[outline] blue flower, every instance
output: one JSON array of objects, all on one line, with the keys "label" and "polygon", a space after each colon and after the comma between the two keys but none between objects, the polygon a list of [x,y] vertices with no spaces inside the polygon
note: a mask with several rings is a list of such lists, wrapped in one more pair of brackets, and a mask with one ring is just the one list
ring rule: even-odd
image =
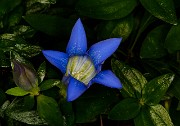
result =
[{"label": "blue flower", "polygon": [[68,86],[67,89],[67,101],[72,101],[76,99],[82,94],[94,83],[96,83],[104,85],[113,88],[121,89],[122,85],[118,78],[109,70],[101,71],[101,67],[103,62],[110,56],[114,53],[120,44],[122,38],[113,38],[101,41],[91,46],[89,50],[87,52],[87,41],[85,31],[80,19],[78,19],[74,26],[66,49],[66,53],[50,50],[42,50],[43,54],[49,62],[55,66],[59,69],[60,69],[64,76],[62,80]]}]

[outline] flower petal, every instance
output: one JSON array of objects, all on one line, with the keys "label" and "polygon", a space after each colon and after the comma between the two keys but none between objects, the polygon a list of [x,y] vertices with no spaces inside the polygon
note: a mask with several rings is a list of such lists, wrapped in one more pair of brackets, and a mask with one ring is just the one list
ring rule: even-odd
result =
[{"label": "flower petal", "polygon": [[77,80],[72,77],[71,76],[69,83],[67,93],[67,101],[72,101],[76,99],[81,95],[87,90],[87,86],[86,86],[81,82]]},{"label": "flower petal", "polygon": [[86,34],[84,28],[80,19],[78,19],[73,28],[71,34],[70,39],[67,46],[66,50],[69,55],[70,56],[77,55],[81,55],[85,54],[85,53],[87,49],[87,43]]},{"label": "flower petal", "polygon": [[104,70],[106,71],[102,71],[98,73],[95,77],[94,79],[93,77],[93,82],[96,83],[104,85],[112,88],[116,88],[121,89],[122,87],[122,85],[120,81],[115,75],[112,71],[108,70]]},{"label": "flower petal", "polygon": [[88,52],[88,53],[92,59],[94,63],[95,66],[101,63],[114,53],[118,47],[122,39],[123,38],[113,38],[109,39],[106,40],[102,41],[101,41],[91,46],[91,47]]},{"label": "flower petal", "polygon": [[57,51],[49,50],[43,50],[43,52],[42,50],[43,54],[49,62],[55,66],[59,69],[60,69],[62,73],[65,73],[66,72],[66,68],[68,63],[69,56],[65,53]]}]

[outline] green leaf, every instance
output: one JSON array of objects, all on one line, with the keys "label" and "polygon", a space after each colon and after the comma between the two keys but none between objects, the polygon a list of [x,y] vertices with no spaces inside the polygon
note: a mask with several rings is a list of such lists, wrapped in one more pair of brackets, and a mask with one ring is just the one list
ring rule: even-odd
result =
[{"label": "green leaf", "polygon": [[26,12],[25,15],[33,14],[38,13],[42,13],[42,12],[47,10],[50,6],[50,5],[51,4],[47,3],[48,4],[39,2],[44,0],[29,0],[25,2],[26,6],[25,4],[26,8]]},{"label": "green leaf", "polygon": [[37,73],[40,79],[39,83],[41,83],[43,80],[45,76],[46,72],[46,62],[45,62],[41,63],[41,64],[38,69]]},{"label": "green leaf", "polygon": [[33,27],[37,30],[38,30],[52,36],[57,36],[62,35],[60,36],[65,36],[69,35],[70,32],[73,25],[74,25],[74,21],[69,19],[67,19],[60,17],[48,15],[38,14],[30,14],[32,15],[28,15],[23,18]]},{"label": "green leaf", "polygon": [[2,105],[0,108],[0,117],[4,118],[5,114],[4,116],[5,111],[8,107],[10,105],[10,101],[8,100],[6,100]]},{"label": "green leaf", "polygon": [[177,75],[176,75],[173,81],[172,86],[170,89],[170,91],[174,96],[180,100],[180,83],[179,85],[180,81],[180,77]]},{"label": "green leaf", "polygon": [[173,0],[157,0],[159,1],[155,0],[140,0],[141,4],[143,5],[145,9],[149,11],[151,14],[160,19],[171,24],[172,24],[176,25],[177,23],[177,19],[175,10]]},{"label": "green leaf", "polygon": [[44,81],[43,81],[40,86],[40,89],[41,91],[50,89],[51,88],[60,84],[61,84],[61,81],[57,79],[49,79]]},{"label": "green leaf", "polygon": [[166,74],[158,77],[152,80],[145,85],[143,90],[142,93],[142,98],[146,104],[152,105],[157,104],[158,104],[163,96],[166,92],[174,78],[174,74],[170,73],[168,74]]},{"label": "green leaf", "polygon": [[19,111],[27,111],[31,110],[34,105],[34,97],[30,95],[31,96],[25,96],[21,98],[17,97],[15,98],[7,108],[6,111],[6,115],[8,116],[12,113],[10,112]]},{"label": "green leaf", "polygon": [[20,55],[27,57],[30,57],[28,58],[33,57],[39,54],[40,52],[41,54],[41,47],[33,45],[23,44],[16,44],[14,48],[16,52],[17,51]]},{"label": "green leaf", "polygon": [[140,114],[134,119],[135,125],[136,126],[173,126],[173,124],[169,115],[165,108],[162,105],[158,104],[157,105],[151,106],[144,106]]},{"label": "green leaf", "polygon": [[29,96],[25,96],[23,99],[23,105],[26,106],[26,110],[30,110],[34,107],[35,103],[34,95],[27,95]]},{"label": "green leaf", "polygon": [[173,126],[173,124],[169,115],[165,108],[161,105],[159,104],[158,104],[154,106],[150,106],[149,113],[154,124],[156,126],[160,125],[160,124],[164,126]]},{"label": "green leaf", "polygon": [[77,108],[75,110],[75,115],[76,123],[85,123],[95,121],[98,115],[99,115],[106,112],[106,111],[110,109],[110,106],[114,105],[115,102],[116,104],[119,99],[117,93],[118,92],[114,92],[113,89],[110,89],[106,87],[99,85],[95,85],[93,88],[93,86],[80,97],[75,101],[73,105],[76,105],[73,107]]},{"label": "green leaf", "polygon": [[139,114],[134,120],[134,122],[135,126],[155,126],[152,121],[150,116],[148,106],[143,106],[140,113]]},{"label": "green leaf", "polygon": [[9,24],[9,27],[14,26],[18,24],[22,18],[23,12],[23,7],[21,6],[17,7],[10,15],[8,20]]},{"label": "green leaf", "polygon": [[141,35],[144,30],[151,24],[157,20],[157,18],[156,18],[149,13],[150,12],[145,11],[141,20],[140,19],[139,29],[137,34],[137,38]]},{"label": "green leaf", "polygon": [[9,89],[6,91],[7,94],[17,96],[23,96],[29,94],[31,92],[28,92],[18,87],[13,88]]},{"label": "green leaf", "polygon": [[55,4],[56,2],[56,0],[34,0],[37,2],[43,4]]},{"label": "green leaf", "polygon": [[131,98],[127,98],[121,101],[117,104],[113,108],[109,113],[108,118],[114,120],[128,120],[134,118],[140,111],[141,105],[139,103],[138,99]]},{"label": "green leaf", "polygon": [[21,122],[31,125],[47,125],[47,124],[44,119],[40,118],[37,112],[35,111],[14,111],[10,113],[9,117]]},{"label": "green leaf", "polygon": [[15,0],[17,1],[13,0],[1,0],[0,3],[0,15],[3,15],[11,11],[17,6],[21,3],[21,0]]},{"label": "green leaf", "polygon": [[103,0],[79,0],[76,6],[76,9],[80,15],[86,16],[98,19],[102,19],[109,20],[122,18],[126,16],[132,12],[136,6],[137,5],[137,1],[135,0]]},{"label": "green leaf", "polygon": [[37,109],[38,113],[41,118],[45,119],[50,126],[63,126],[64,124],[62,115],[59,109],[59,107],[57,103],[53,98],[42,95],[39,95],[37,98]]},{"label": "green leaf", "polygon": [[122,37],[123,39],[123,41],[127,39],[127,38],[130,34],[133,28],[134,22],[134,18],[133,20],[132,15],[128,16],[127,18],[125,18],[118,20],[114,20],[102,22],[99,26],[97,30],[98,32],[98,36],[100,40],[109,38],[118,37]]},{"label": "green leaf", "polygon": [[4,33],[6,34],[1,34],[0,37],[0,49],[4,51],[8,51],[17,44],[22,44],[26,43],[23,39],[18,37],[14,34]]},{"label": "green leaf", "polygon": [[163,25],[159,26],[154,29],[150,32],[148,34],[143,42],[140,53],[140,57],[143,58],[159,58],[165,56],[167,53],[164,47],[164,44],[165,38],[169,29],[168,28],[166,25]]},{"label": "green leaf", "polygon": [[[36,124],[36,126],[39,122],[39,124],[43,124],[44,123],[45,125],[45,121],[39,117],[36,113],[37,112],[31,111],[28,110],[33,108],[30,107],[28,107],[33,105],[27,105],[27,99],[26,101],[24,96],[23,98],[15,98],[11,103],[8,101],[5,102],[2,106],[0,110],[0,114],[4,114],[1,116],[9,117],[22,122],[29,124]],[[29,104],[32,104],[32,102],[29,102]],[[34,120],[35,120],[35,122],[31,121]]]},{"label": "green leaf", "polygon": [[170,69],[169,65],[164,61],[166,60],[159,60],[153,59],[155,60],[147,59],[142,61],[144,62],[143,63],[144,67],[149,74],[150,74],[151,78],[151,79],[155,77],[159,76],[166,73],[170,73],[174,71],[170,70]]},{"label": "green leaf", "polygon": [[11,51],[14,47],[16,44],[24,44],[27,42],[25,40],[20,37],[19,37],[14,34],[4,33],[6,34],[1,34],[0,37],[0,50],[5,51],[3,52]]},{"label": "green leaf", "polygon": [[123,94],[126,94],[125,98],[126,97],[135,97],[133,98],[139,97],[140,99],[141,95],[141,92],[144,86],[147,82],[147,81],[143,75],[138,71],[136,69],[132,68],[127,65],[123,64],[125,63],[120,62],[117,60],[112,60],[112,68],[115,73],[120,79],[123,85],[123,89],[121,90]]},{"label": "green leaf", "polygon": [[13,34],[17,36],[22,36],[22,38],[32,38],[33,36],[36,32],[31,26],[19,25],[17,25],[13,27],[12,30]]},{"label": "green leaf", "polygon": [[62,113],[64,116],[65,124],[66,122],[67,126],[74,126],[75,120],[75,116],[73,108],[72,102],[68,102],[67,100],[62,98],[62,100],[61,98],[59,104],[60,102],[60,108],[62,112]]},{"label": "green leaf", "polygon": [[180,41],[180,37],[178,33],[180,33],[180,20],[178,20],[178,25],[172,26],[169,32],[168,33],[167,38],[166,36],[165,46],[168,50],[171,54],[172,53],[178,50],[180,50],[180,46],[179,41]]}]

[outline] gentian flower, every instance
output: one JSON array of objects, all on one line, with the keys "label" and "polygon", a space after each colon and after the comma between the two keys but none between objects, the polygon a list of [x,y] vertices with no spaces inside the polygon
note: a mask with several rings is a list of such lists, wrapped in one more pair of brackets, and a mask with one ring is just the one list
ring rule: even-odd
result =
[{"label": "gentian flower", "polygon": [[104,85],[113,88],[121,89],[122,88],[122,84],[121,84],[119,79],[114,75],[112,71],[109,70],[101,71],[101,67],[103,62],[116,51],[122,39],[123,38],[113,38],[102,41],[99,42],[91,46],[89,50],[87,52],[87,43],[85,31],[80,19],[78,19],[74,26],[66,49],[66,53],[50,50],[42,50],[43,54],[49,62],[55,66],[60,69],[64,76],[62,80],[68,86],[67,89],[67,101],[72,101],[76,99],[82,94],[94,83],[96,83]]}]

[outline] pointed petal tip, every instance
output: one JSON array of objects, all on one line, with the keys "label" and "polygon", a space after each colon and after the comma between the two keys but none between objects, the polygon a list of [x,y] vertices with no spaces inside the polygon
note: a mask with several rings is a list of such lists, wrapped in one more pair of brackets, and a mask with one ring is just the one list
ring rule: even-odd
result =
[{"label": "pointed petal tip", "polygon": [[45,57],[49,55],[49,53],[53,51],[54,50],[42,50],[42,53]]},{"label": "pointed petal tip", "polygon": [[42,50],[42,53],[45,54],[47,50]]},{"label": "pointed petal tip", "polygon": [[67,101],[70,102],[74,101],[76,99],[68,97],[67,96]]},{"label": "pointed petal tip", "polygon": [[98,66],[96,65],[100,64],[113,54],[117,49],[119,46],[122,40],[122,38],[109,38],[111,39],[107,39],[94,44],[94,45],[91,46],[88,52],[89,55],[93,61],[95,66]]},{"label": "pointed petal tip", "polygon": [[122,40],[121,36],[120,38],[114,38],[106,39],[112,42],[114,42],[114,45],[116,43],[118,47],[122,41]]},{"label": "pointed petal tip", "polygon": [[52,52],[56,52],[53,50],[42,50],[43,55],[46,56],[50,55]]},{"label": "pointed petal tip", "polygon": [[85,53],[87,49],[87,40],[85,31],[82,23],[80,17],[76,22],[73,28],[72,29],[71,35],[67,46],[66,51],[69,55],[70,56],[77,55],[81,55],[85,54]]},{"label": "pointed petal tip", "polygon": [[59,69],[60,69],[62,73],[65,73],[66,71],[66,67],[68,63],[68,60],[69,58],[67,54],[62,52],[50,50],[42,50],[42,52],[45,57],[51,64],[55,66]]},{"label": "pointed petal tip", "polygon": [[75,100],[80,96],[87,90],[87,86],[86,86],[81,82],[72,77],[71,76],[69,83],[67,91],[67,101],[70,102]]},{"label": "pointed petal tip", "polygon": [[[119,89],[119,90],[123,88],[123,87],[120,81],[118,80],[116,80],[116,84],[114,84],[108,87],[112,88]],[[107,85],[105,84],[105,86],[109,86]],[[104,85],[104,84],[103,83],[103,85]]]},{"label": "pointed petal tip", "polygon": [[121,89],[122,87],[122,85],[119,79],[119,78],[116,77],[114,73],[110,70],[104,70],[106,71],[102,71],[96,75],[97,76],[93,79],[94,83],[97,83],[108,87],[113,88]]},{"label": "pointed petal tip", "polygon": [[115,88],[119,89],[119,90],[123,88],[122,83],[121,85],[121,81],[117,86],[118,87],[112,87]]},{"label": "pointed petal tip", "polygon": [[76,22],[77,24],[77,22],[82,24],[81,19],[79,17]]}]

